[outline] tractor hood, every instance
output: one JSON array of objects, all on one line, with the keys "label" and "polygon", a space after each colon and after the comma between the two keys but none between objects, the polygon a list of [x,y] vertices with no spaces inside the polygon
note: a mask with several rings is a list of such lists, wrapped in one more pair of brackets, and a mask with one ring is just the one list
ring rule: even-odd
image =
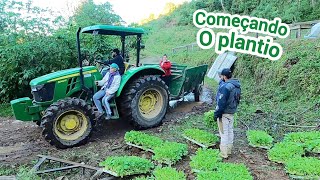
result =
[{"label": "tractor hood", "polygon": [[[68,78],[73,77],[80,76],[80,68],[71,68],[73,69],[68,69],[55,72],[39,77],[30,81],[30,86],[45,84],[49,82],[53,82]],[[83,67],[83,74],[90,74],[98,71],[96,67],[94,66],[85,66],[87,67]]]}]

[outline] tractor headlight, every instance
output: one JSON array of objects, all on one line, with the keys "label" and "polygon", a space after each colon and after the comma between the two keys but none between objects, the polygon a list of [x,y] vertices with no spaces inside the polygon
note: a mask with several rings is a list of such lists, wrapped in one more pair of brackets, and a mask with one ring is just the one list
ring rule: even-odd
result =
[{"label": "tractor headlight", "polygon": [[32,91],[40,91],[44,86],[44,84],[40,84],[42,85],[37,85],[32,87]]}]

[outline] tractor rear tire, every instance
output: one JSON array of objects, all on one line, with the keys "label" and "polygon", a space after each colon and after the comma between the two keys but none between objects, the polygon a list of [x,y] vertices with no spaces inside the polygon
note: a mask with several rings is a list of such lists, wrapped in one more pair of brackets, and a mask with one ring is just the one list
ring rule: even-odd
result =
[{"label": "tractor rear tire", "polygon": [[169,94],[168,87],[165,83],[160,77],[156,76],[143,76],[145,77],[140,77],[129,84],[122,95],[119,103],[120,105],[120,110],[123,117],[128,120],[132,123],[135,129],[145,129],[155,127],[161,124],[166,112],[169,105]]},{"label": "tractor rear tire", "polygon": [[91,106],[87,104],[84,100],[76,98],[67,98],[58,101],[49,106],[45,111],[43,118],[42,116],[41,126],[43,129],[42,134],[47,141],[58,148],[62,149],[69,148],[86,144],[88,140],[92,133],[92,129],[94,125],[95,120],[93,119],[95,118],[93,110]]}]

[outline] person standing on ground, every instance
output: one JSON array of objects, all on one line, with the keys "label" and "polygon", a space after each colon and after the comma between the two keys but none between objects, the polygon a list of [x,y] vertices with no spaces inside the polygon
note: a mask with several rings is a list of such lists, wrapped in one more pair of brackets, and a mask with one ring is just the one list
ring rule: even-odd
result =
[{"label": "person standing on ground", "polygon": [[[121,78],[118,65],[114,63],[113,62],[110,66],[110,70],[106,74],[101,81],[96,81],[96,85],[98,86],[102,86],[101,90],[100,90],[94,94],[93,99],[96,106],[98,110],[97,120],[100,120],[104,112],[102,105],[104,105],[106,112],[106,119],[110,119],[111,117],[111,111],[110,106],[108,101],[113,97],[114,97],[116,93],[119,88],[121,80]],[[102,98],[102,104],[101,103],[100,99]]]},{"label": "person standing on ground", "polygon": [[160,64],[160,66],[165,72],[165,74],[161,77],[166,84],[167,85],[169,86],[171,79],[171,68],[172,64],[171,63],[168,59],[167,55],[165,54],[164,54],[161,60],[159,66]]},{"label": "person standing on ground", "polygon": [[239,80],[232,78],[232,71],[228,68],[222,69],[221,75],[224,82],[219,88],[217,96],[217,105],[216,109],[214,113],[214,118],[218,121],[219,133],[221,138],[220,145],[221,157],[226,158],[230,155],[233,147],[234,135],[233,130],[234,118],[234,114],[237,110],[238,105],[240,101],[241,89]]}]

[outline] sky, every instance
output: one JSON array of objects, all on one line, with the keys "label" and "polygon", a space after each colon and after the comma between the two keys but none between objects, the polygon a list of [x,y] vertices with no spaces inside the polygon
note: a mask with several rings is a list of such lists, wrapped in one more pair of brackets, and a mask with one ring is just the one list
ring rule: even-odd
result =
[{"label": "sky", "polygon": [[[180,4],[189,0],[93,0],[97,4],[103,3],[107,1],[113,5],[113,9],[115,13],[121,16],[124,21],[128,24],[141,21],[143,19],[148,18],[151,13],[158,15],[164,8],[166,3],[171,2],[176,4]],[[78,5],[81,0],[33,0],[35,6],[39,6],[44,8],[47,7],[52,9],[52,10],[60,12],[66,16],[70,16],[71,10]]]}]

